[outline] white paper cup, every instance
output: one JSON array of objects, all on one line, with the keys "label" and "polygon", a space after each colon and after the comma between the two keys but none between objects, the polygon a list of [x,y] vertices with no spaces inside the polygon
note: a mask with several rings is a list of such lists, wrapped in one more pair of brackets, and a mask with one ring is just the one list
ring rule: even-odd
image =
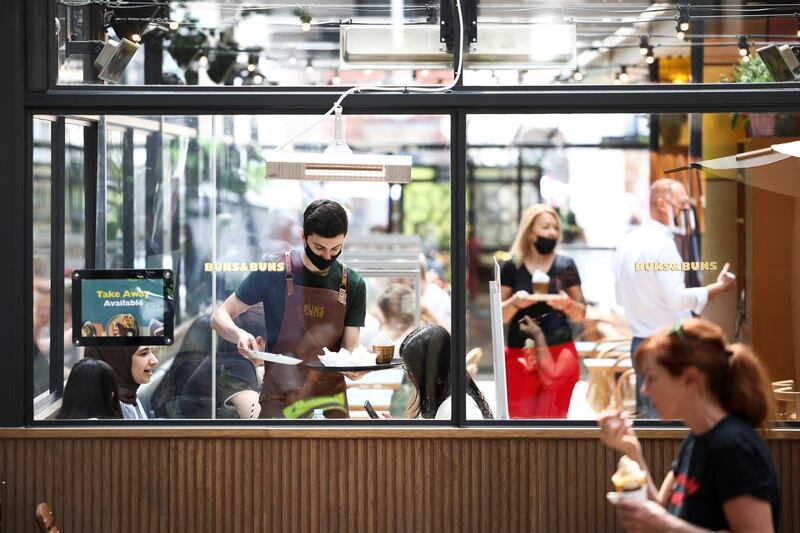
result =
[{"label": "white paper cup", "polygon": [[608,501],[615,505],[622,501],[641,501],[643,502],[647,500],[647,486],[644,485],[638,489],[629,491],[618,491],[608,492],[606,495]]}]

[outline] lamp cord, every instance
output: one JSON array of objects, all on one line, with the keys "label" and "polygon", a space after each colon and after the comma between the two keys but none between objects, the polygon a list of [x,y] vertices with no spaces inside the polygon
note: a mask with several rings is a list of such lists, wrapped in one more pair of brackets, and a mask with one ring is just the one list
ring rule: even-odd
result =
[{"label": "lamp cord", "polygon": [[349,95],[366,91],[377,92],[393,92],[400,91],[405,92],[432,93],[445,92],[450,90],[457,84],[461,77],[463,65],[463,17],[461,4],[460,0],[456,0],[456,10],[458,14],[459,24],[459,58],[455,76],[451,82],[446,85],[435,87],[405,86],[354,86],[342,93],[332,107],[308,127],[292,137],[281,145],[272,151],[276,152],[280,151],[297,139],[305,134],[316,126],[335,111]]}]

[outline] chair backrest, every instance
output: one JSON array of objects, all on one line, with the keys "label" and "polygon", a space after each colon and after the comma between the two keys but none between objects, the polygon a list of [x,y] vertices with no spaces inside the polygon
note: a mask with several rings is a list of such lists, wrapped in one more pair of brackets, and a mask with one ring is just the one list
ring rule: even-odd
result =
[{"label": "chair backrest", "polygon": [[773,390],[788,388],[791,390],[795,390],[795,381],[792,379],[785,380],[777,381],[772,382],[772,386]]},{"label": "chair backrest", "polygon": [[466,369],[470,376],[474,378],[477,373],[478,369],[478,364],[482,357],[483,353],[481,347],[477,347],[467,352],[465,359],[466,363]]},{"label": "chair backrest", "polygon": [[606,344],[595,351],[594,357],[599,358],[615,358],[622,355],[631,356],[630,349],[630,340],[623,340]]},{"label": "chair backrest", "polygon": [[617,407],[632,412],[636,410],[636,388],[637,384],[635,378],[635,369],[629,368],[620,374],[615,384],[613,396]]},{"label": "chair backrest", "polygon": [[41,533],[50,533],[54,531],[59,531],[55,528],[54,519],[51,509],[47,503],[42,502],[37,505],[35,513],[37,524]]}]

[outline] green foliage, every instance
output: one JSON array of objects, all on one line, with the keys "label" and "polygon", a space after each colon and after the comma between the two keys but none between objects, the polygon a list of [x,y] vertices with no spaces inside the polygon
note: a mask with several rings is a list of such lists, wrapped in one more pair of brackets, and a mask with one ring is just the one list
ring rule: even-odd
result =
[{"label": "green foliage", "polygon": [[[733,81],[737,83],[764,83],[773,82],[774,80],[760,56],[752,55],[748,61],[744,61],[744,57],[740,59],[733,73]],[[741,125],[747,125],[749,121],[749,117],[745,114],[737,113],[733,113],[731,127],[735,129],[741,120]]]},{"label": "green foliage", "polygon": [[438,247],[448,249],[450,242],[451,213],[450,206],[450,189],[449,184],[432,183],[413,183],[404,187],[403,196],[404,234],[419,235],[425,241],[435,243]]},{"label": "green foliage", "polygon": [[739,83],[754,83],[771,82],[775,81],[760,56],[754,55],[745,63],[744,58],[740,59],[738,64],[735,68],[733,75],[734,82]]}]

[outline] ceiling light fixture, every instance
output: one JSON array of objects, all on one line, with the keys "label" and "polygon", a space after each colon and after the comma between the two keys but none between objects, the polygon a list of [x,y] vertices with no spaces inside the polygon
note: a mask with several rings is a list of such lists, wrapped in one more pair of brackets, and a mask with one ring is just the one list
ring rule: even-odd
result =
[{"label": "ceiling light fixture", "polygon": [[318,181],[322,180],[351,181],[369,181],[395,183],[411,183],[412,156],[405,155],[353,154],[350,148],[344,140],[344,124],[341,105],[335,108],[335,132],[334,141],[321,153],[284,152],[274,151],[265,156],[267,166],[266,179],[285,179]]}]

